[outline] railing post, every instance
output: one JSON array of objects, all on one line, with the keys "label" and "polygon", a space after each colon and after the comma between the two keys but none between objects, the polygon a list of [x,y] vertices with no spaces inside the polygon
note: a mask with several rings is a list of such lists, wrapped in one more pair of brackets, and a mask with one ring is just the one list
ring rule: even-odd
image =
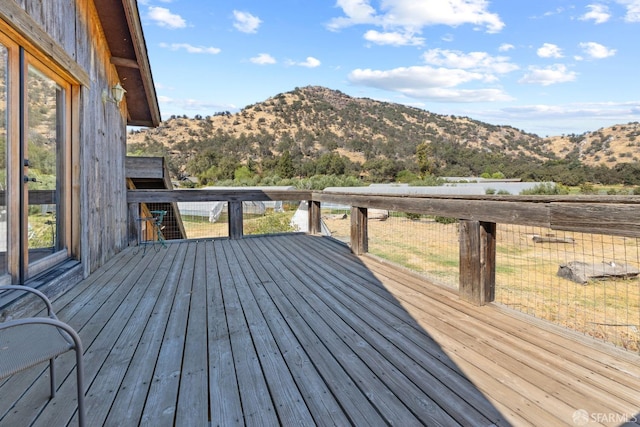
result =
[{"label": "railing post", "polygon": [[321,233],[321,205],[319,201],[308,201],[308,229],[310,234],[316,234]]},{"label": "railing post", "polygon": [[351,249],[354,254],[361,255],[368,252],[368,223],[367,208],[352,206],[351,209]]},{"label": "railing post", "polygon": [[127,229],[128,237],[128,246],[134,246],[138,245],[138,241],[140,233],[141,222],[137,220],[140,216],[138,203],[128,203],[128,225]]},{"label": "railing post", "polygon": [[461,299],[476,305],[482,305],[495,299],[496,223],[467,220],[461,220],[459,224],[460,228],[460,275],[459,292]]},{"label": "railing post", "polygon": [[229,237],[231,239],[241,239],[243,236],[243,208],[242,201],[228,201],[228,215]]}]

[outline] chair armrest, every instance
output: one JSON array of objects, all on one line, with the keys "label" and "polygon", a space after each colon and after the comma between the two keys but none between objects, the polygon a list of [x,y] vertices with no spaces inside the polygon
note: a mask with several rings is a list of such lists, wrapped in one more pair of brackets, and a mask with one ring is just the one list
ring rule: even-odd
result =
[{"label": "chair armrest", "polygon": [[53,319],[57,319],[55,314],[51,303],[47,297],[41,292],[33,288],[27,286],[21,285],[2,285],[0,288],[0,292],[7,291],[19,291],[28,292],[33,294],[39,297],[45,304],[47,308],[47,316]]},{"label": "chair armrest", "polygon": [[82,349],[80,338],[76,331],[69,325],[57,319],[41,317],[29,317],[27,318],[16,319],[3,322],[0,322],[0,330],[23,325],[34,324],[43,324],[52,326],[65,332],[69,336],[70,340],[63,334],[62,334],[69,343],[74,345],[75,349]]}]

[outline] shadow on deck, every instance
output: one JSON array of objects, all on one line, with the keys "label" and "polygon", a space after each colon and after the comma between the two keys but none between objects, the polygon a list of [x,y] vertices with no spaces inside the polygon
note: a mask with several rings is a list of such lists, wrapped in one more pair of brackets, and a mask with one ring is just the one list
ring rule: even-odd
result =
[{"label": "shadow on deck", "polygon": [[[125,251],[53,303],[60,317],[80,332],[85,348],[88,425],[129,426],[141,425],[220,426],[249,424],[272,425],[466,425],[578,425],[582,421],[618,426],[640,411],[640,358],[552,327],[545,327],[492,306],[475,307],[462,302],[450,291],[422,282],[409,274],[367,258],[354,257],[347,247],[329,238],[296,234],[228,240],[171,243],[165,250]],[[75,422],[73,355],[59,357],[58,396],[49,402],[46,365],[16,375],[0,383],[0,425],[27,425],[60,426]]]}]

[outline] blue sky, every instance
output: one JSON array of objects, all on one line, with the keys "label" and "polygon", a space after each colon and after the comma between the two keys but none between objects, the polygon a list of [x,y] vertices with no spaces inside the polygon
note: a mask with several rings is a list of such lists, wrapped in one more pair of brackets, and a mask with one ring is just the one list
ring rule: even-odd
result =
[{"label": "blue sky", "polygon": [[561,0],[325,0],[137,0],[163,120],[173,115],[204,116],[223,111],[237,112],[244,107],[301,86],[318,85],[341,91],[348,95],[410,105],[438,114],[464,116],[497,125],[509,125],[544,137],[597,130],[601,127],[640,121],[640,0],[565,1]]}]

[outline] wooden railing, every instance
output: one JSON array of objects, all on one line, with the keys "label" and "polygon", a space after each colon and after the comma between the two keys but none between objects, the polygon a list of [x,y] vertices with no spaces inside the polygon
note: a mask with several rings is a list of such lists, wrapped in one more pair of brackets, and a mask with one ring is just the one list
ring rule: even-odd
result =
[{"label": "wooden railing", "polygon": [[482,305],[495,299],[496,248],[496,224],[510,224],[542,227],[557,230],[640,238],[640,196],[509,196],[401,195],[322,192],[313,194],[314,202],[351,205],[351,247],[353,252],[360,255],[368,251],[367,209],[371,208],[455,218],[460,221],[460,236],[459,291],[460,297],[472,303]]},{"label": "wooden railing", "polygon": [[[459,291],[461,298],[480,306],[495,299],[496,223],[545,227],[550,229],[640,238],[640,196],[469,196],[368,194],[343,192],[324,192],[300,190],[244,190],[240,188],[231,190],[128,190],[131,218],[136,218],[139,203],[225,201],[229,203],[229,237],[235,239],[243,237],[242,201],[254,201],[309,200],[309,233],[318,233],[321,229],[321,218],[320,209],[323,202],[351,206],[350,247],[355,254],[362,255],[368,251],[368,239],[367,210],[372,208],[411,213],[455,218],[460,221],[460,280]],[[135,242],[137,233],[135,220],[130,220],[130,241]]]},{"label": "wooden railing", "polygon": [[228,203],[229,223],[229,237],[233,239],[243,238],[243,215],[242,202],[249,201],[292,201],[311,200],[311,192],[302,190],[244,190],[240,188],[236,190],[221,189],[217,190],[127,190],[127,201],[129,205],[129,244],[135,244],[139,235],[140,221],[135,220],[140,216],[140,204],[176,203],[181,202],[205,202],[222,201]]}]

